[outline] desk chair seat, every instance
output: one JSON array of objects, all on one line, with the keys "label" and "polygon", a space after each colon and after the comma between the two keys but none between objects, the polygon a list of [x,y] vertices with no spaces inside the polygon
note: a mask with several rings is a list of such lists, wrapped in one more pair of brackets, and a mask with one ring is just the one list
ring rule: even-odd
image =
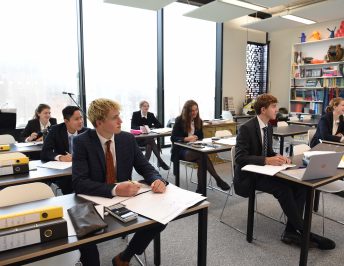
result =
[{"label": "desk chair seat", "polygon": [[15,138],[11,135],[7,134],[2,134],[4,135],[0,135],[0,144],[12,144],[16,143],[16,142]]},{"label": "desk chair seat", "polygon": [[338,180],[333,182],[318,188],[317,191],[318,189],[321,193],[322,199],[322,210],[323,230],[323,236],[325,233],[325,218],[334,222],[344,225],[344,222],[342,221],[335,220],[329,217],[326,217],[325,214],[325,203],[324,194],[329,194],[338,193],[344,191],[344,181],[342,180]]}]

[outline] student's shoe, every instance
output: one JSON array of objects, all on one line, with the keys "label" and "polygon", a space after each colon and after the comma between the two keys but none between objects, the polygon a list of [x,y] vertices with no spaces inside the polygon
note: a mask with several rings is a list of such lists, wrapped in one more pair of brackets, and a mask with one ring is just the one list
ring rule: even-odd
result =
[{"label": "student's shoe", "polygon": [[164,170],[168,170],[171,168],[163,161],[159,162],[158,161],[158,166],[164,169]]},{"label": "student's shoe", "polygon": [[216,179],[217,186],[220,188],[225,191],[230,190],[230,188],[229,184],[224,181],[221,179],[217,180]]},{"label": "student's shoe", "polygon": [[122,259],[120,257],[121,253],[119,254],[112,259],[112,265],[115,266],[129,266],[129,262],[127,261],[120,260]]},{"label": "student's shoe", "polygon": [[330,239],[321,236],[314,233],[310,233],[310,241],[316,244],[318,249],[325,250],[329,250],[334,249],[336,245],[335,242]]},{"label": "student's shoe", "polygon": [[294,232],[288,231],[285,230],[282,235],[280,240],[286,244],[290,245],[292,244],[296,245],[300,247],[302,242],[302,238],[301,234],[295,231]]}]

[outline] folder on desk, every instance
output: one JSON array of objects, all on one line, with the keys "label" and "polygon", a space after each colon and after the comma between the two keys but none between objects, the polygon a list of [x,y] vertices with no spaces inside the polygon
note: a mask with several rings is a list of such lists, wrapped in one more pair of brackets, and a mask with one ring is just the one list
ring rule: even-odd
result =
[{"label": "folder on desk", "polygon": [[0,151],[9,151],[10,149],[10,145],[8,144],[1,144],[0,147]]},{"label": "folder on desk", "polygon": [[64,217],[63,216],[63,207],[59,206],[48,206],[50,207],[45,207],[37,209],[28,210],[26,211],[8,214],[4,215],[0,215],[0,230],[2,229],[19,226],[32,223],[55,219]]},{"label": "folder on desk", "polygon": [[29,162],[29,158],[25,155],[23,153],[17,152],[12,152],[14,153],[10,153],[0,154],[0,167],[3,166],[13,165],[18,164],[28,164]]},{"label": "folder on desk", "polygon": [[0,252],[34,244],[47,242],[61,238],[65,238],[68,237],[67,222],[62,218],[57,219],[23,226],[0,230]]},{"label": "folder on desk", "polygon": [[29,171],[29,164],[27,163],[25,164],[17,164],[6,166],[0,166],[0,176],[15,174],[28,173]]}]

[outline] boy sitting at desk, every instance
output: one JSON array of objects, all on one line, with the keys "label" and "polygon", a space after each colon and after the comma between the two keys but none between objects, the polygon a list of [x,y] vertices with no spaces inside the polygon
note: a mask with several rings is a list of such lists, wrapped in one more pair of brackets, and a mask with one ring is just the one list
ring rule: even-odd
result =
[{"label": "boy sitting at desk", "polygon": [[[234,187],[236,194],[248,198],[250,189],[253,185],[258,190],[271,194],[278,199],[280,205],[288,219],[284,233],[282,235],[281,240],[287,244],[295,244],[300,246],[302,241],[303,221],[303,213],[306,196],[306,191],[302,186],[290,183],[274,177],[245,171],[241,171],[241,168],[249,164],[262,165],[281,165],[287,163],[291,163],[289,159],[281,155],[275,153],[272,148],[272,135],[273,131],[272,126],[268,124],[269,120],[275,119],[277,111],[277,98],[269,94],[263,94],[258,96],[254,105],[257,116],[249,120],[240,127],[237,137],[235,160],[236,164],[234,180]],[[310,237],[311,242],[320,249],[331,249],[335,248],[335,243],[331,240],[312,233]]]}]

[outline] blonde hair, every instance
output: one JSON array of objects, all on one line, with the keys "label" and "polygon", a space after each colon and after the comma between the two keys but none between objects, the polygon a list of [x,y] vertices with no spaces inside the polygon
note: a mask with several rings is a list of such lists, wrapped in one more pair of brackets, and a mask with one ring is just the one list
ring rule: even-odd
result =
[{"label": "blonde hair", "polygon": [[144,104],[147,104],[149,107],[149,105],[148,101],[144,100],[140,102],[139,105],[140,110]]},{"label": "blonde hair", "polygon": [[97,126],[96,121],[104,121],[110,110],[113,110],[120,111],[121,107],[119,103],[115,101],[109,99],[103,98],[98,98],[100,99],[93,100],[90,104],[88,110],[88,118],[91,122],[94,127],[96,128]]},{"label": "blonde hair", "polygon": [[336,108],[343,100],[344,102],[344,99],[340,97],[335,98],[331,99],[331,101],[330,101],[328,106],[327,106],[325,111],[327,112],[325,113],[332,112],[333,112],[335,106]]}]

